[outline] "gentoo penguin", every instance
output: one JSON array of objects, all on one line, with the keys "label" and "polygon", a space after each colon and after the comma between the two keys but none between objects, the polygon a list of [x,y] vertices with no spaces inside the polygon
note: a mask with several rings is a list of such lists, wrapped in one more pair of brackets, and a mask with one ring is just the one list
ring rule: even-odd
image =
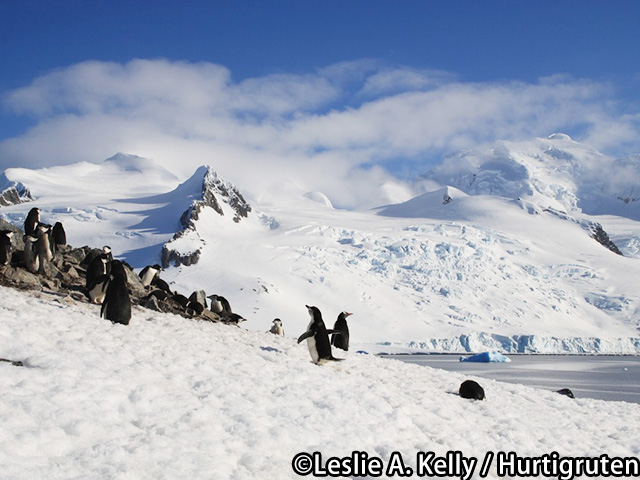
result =
[{"label": "gentoo penguin", "polygon": [[333,330],[327,330],[324,323],[320,310],[316,307],[306,305],[310,318],[310,322],[306,332],[298,338],[298,343],[307,338],[307,343],[311,357],[314,363],[321,365],[329,361],[336,361],[343,360],[334,358],[331,352],[331,348],[328,333],[338,333]]},{"label": "gentoo penguin", "polygon": [[101,307],[100,316],[105,318],[113,322],[128,325],[131,317],[131,304],[127,282],[127,276],[122,263],[118,260],[111,261],[111,277],[106,291],[106,295]]},{"label": "gentoo penguin", "polygon": [[44,269],[46,263],[50,262],[53,258],[53,254],[51,248],[50,239],[51,225],[39,223],[36,230],[37,232],[37,237],[36,252],[39,259],[39,270],[41,273],[45,273]]},{"label": "gentoo penguin", "polygon": [[39,258],[36,250],[37,238],[31,235],[24,235],[24,262],[26,267],[30,272],[35,273],[39,270],[40,263],[39,262]]},{"label": "gentoo penguin", "polygon": [[340,313],[334,325],[334,330],[340,332],[340,334],[333,334],[331,340],[332,345],[345,351],[348,351],[349,345],[349,331],[346,319],[347,317],[353,314],[345,311]]},{"label": "gentoo penguin", "polygon": [[277,318],[273,320],[273,324],[269,332],[278,335],[284,335],[284,328],[283,328],[281,320]]},{"label": "gentoo penguin", "polygon": [[218,295],[213,294],[207,297],[207,298],[211,299],[211,311],[218,314],[225,313],[231,314],[232,312],[229,302],[223,297]]},{"label": "gentoo penguin", "polygon": [[40,212],[38,208],[34,207],[28,213],[24,223],[24,235],[35,235],[37,227],[40,222]]},{"label": "gentoo penguin", "polygon": [[157,263],[153,265],[144,267],[139,274],[142,282],[143,286],[147,287],[151,285],[158,276],[159,278],[159,274],[162,269]]},{"label": "gentoo penguin", "polygon": [[66,234],[63,226],[61,222],[56,222],[53,227],[52,232],[52,243],[53,251],[58,251],[60,245],[66,245],[67,241],[66,240]]},{"label": "gentoo penguin", "polygon": [[472,380],[465,380],[460,386],[459,391],[459,395],[463,398],[469,399],[482,400],[485,398],[485,394],[483,388],[476,382]]},{"label": "gentoo penguin", "polygon": [[15,233],[11,230],[2,230],[0,233],[0,265],[7,265],[11,262],[12,242],[12,238]]}]

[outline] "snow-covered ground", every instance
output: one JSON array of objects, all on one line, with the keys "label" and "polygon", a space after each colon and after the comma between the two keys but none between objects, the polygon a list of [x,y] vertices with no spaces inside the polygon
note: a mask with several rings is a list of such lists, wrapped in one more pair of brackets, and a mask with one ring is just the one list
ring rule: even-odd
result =
[{"label": "snow-covered ground", "polygon": [[[98,307],[72,302],[43,293],[25,293],[0,287],[0,357],[23,362],[23,367],[0,361],[0,478],[9,480],[56,479],[206,479],[297,478],[291,463],[297,454],[319,452],[323,463],[330,457],[350,457],[355,450],[380,459],[386,469],[390,459],[402,458],[418,477],[417,455],[432,452],[438,457],[454,451],[479,460],[472,478],[479,479],[480,467],[488,451],[496,453],[487,478],[498,478],[498,452],[516,452],[520,457],[557,453],[559,457],[639,457],[640,404],[582,399],[573,400],[553,392],[479,379],[488,397],[483,401],[464,400],[455,393],[467,376],[352,352],[335,354],[346,360],[321,366],[312,364],[306,347],[290,338],[225,325],[207,323],[135,308],[130,326],[114,325],[98,317]],[[307,313],[303,301],[298,302],[301,317]]]},{"label": "snow-covered ground", "polygon": [[[229,210],[223,218],[209,208],[202,211],[193,232],[173,244],[182,250],[202,249],[197,265],[166,268],[161,277],[186,296],[197,289],[226,296],[235,310],[246,318],[245,328],[265,332],[275,317],[282,318],[286,332],[301,332],[309,321],[299,304],[318,304],[330,326],[344,309],[355,313],[349,319],[352,345],[368,351],[484,351],[543,353],[640,353],[640,294],[636,288],[640,272],[640,218],[634,187],[640,167],[634,156],[621,163],[624,175],[596,175],[599,167],[614,171],[615,161],[562,135],[515,144],[503,142],[488,151],[468,152],[447,159],[415,185],[417,190],[439,182],[441,186],[402,203],[373,209],[337,210],[322,192],[297,189],[285,178],[282,189],[268,192],[242,192],[254,208],[249,217],[235,223]],[[179,217],[201,193],[202,180],[195,176],[179,185],[178,179],[152,160],[120,154],[98,164],[86,163],[38,170],[8,169],[5,178],[28,186],[37,201],[0,209],[0,216],[19,226],[32,206],[40,206],[44,222],[63,221],[71,245],[111,246],[116,256],[139,268],[159,262],[161,249],[179,228]],[[594,240],[588,226],[600,221],[625,256],[618,256]]]}]

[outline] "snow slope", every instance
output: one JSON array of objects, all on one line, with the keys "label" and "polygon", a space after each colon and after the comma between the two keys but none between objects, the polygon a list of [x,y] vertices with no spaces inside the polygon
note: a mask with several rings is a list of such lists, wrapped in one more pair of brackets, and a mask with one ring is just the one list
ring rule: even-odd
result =
[{"label": "snow slope", "polygon": [[[637,433],[640,428],[640,404],[569,398],[555,393],[480,379],[488,398],[484,401],[464,400],[455,393],[467,376],[351,352],[340,355],[346,360],[319,367],[311,363],[306,346],[289,338],[222,325],[196,321],[135,308],[130,326],[115,325],[99,318],[98,307],[70,302],[42,293],[23,293],[0,286],[0,357],[24,362],[23,368],[0,361],[0,420],[0,478],[13,480],[50,479],[185,479],[297,478],[292,469],[292,460],[299,452],[320,452],[325,463],[329,456],[346,457],[359,450],[386,463],[398,451],[407,466],[415,469],[417,452],[433,452],[439,456],[454,451],[483,460],[486,452],[515,451],[520,457],[556,453],[561,457],[640,456]],[[494,461],[487,478],[499,478]],[[305,314],[304,302],[298,302],[301,315]]]},{"label": "snow slope", "polygon": [[[237,223],[229,206],[221,202],[224,217],[205,207],[197,218],[194,231],[179,240],[177,247],[202,250],[198,264],[167,268],[161,276],[184,295],[196,290],[224,295],[253,331],[266,331],[275,317],[282,318],[287,335],[298,337],[308,323],[306,312],[300,312],[300,304],[318,304],[329,326],[343,309],[355,312],[349,319],[353,347],[373,351],[484,351],[543,353],[640,353],[640,296],[636,287],[640,272],[640,223],[632,216],[590,216],[579,210],[587,176],[583,165],[595,165],[604,156],[561,135],[515,145],[502,144],[500,154],[461,156],[458,164],[447,158],[428,181],[451,181],[437,190],[420,195],[405,203],[366,211],[344,211],[333,208],[330,199],[320,192],[286,189],[280,199],[271,191],[269,204],[254,203],[261,192],[242,192],[253,205],[248,217]],[[149,160],[122,156],[121,160],[39,170],[10,169],[6,177],[27,185],[37,198],[37,202],[0,208],[0,215],[19,226],[32,205],[41,207],[46,222],[63,221],[71,245],[110,245],[117,256],[138,268],[159,262],[161,249],[180,227],[180,217],[196,198],[206,167],[179,186],[172,176]],[[616,255],[592,239],[584,225],[599,220],[626,256]],[[152,177],[140,194],[141,174]],[[460,179],[477,177],[471,189]],[[636,202],[619,202],[624,208],[635,208]],[[96,179],[90,186],[84,178]]]}]

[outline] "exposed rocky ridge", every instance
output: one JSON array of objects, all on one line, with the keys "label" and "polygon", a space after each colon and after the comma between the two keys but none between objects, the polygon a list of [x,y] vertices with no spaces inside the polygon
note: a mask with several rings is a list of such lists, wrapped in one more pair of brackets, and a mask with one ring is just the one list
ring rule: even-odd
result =
[{"label": "exposed rocky ridge", "polygon": [[28,188],[20,182],[12,182],[8,180],[4,174],[0,178],[0,206],[6,206],[19,204],[29,202],[35,200]]},{"label": "exposed rocky ridge", "polygon": [[606,248],[617,254],[622,256],[623,254],[610,238],[600,223],[595,222],[588,220],[579,220],[566,214],[566,213],[558,211],[554,209],[549,208],[544,210],[544,211],[561,218],[567,220],[577,223],[584,229],[589,232],[591,237]]},{"label": "exposed rocky ridge", "polygon": [[[194,200],[181,216],[180,223],[183,229],[175,234],[173,238],[163,246],[161,257],[162,266],[166,268],[172,264],[176,266],[182,265],[189,266],[198,262],[201,252],[200,246],[204,243],[197,231],[197,222],[203,209],[209,207],[223,217],[225,214],[221,204],[225,203],[230,207],[233,213],[233,221],[237,223],[248,216],[252,209],[241,193],[232,183],[223,179],[209,166],[204,166],[199,168],[189,180],[180,186],[176,190],[184,189],[188,184],[193,183],[202,177],[198,199]],[[179,240],[184,244],[189,244],[189,248],[179,248]]]}]

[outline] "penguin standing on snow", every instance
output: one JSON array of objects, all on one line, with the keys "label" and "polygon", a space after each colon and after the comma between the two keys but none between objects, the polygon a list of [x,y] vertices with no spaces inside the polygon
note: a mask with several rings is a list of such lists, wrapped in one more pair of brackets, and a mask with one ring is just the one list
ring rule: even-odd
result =
[{"label": "penguin standing on snow", "polygon": [[2,230],[0,233],[0,266],[4,265],[8,265],[11,261],[12,243],[12,238],[15,233],[11,230]]},{"label": "penguin standing on snow", "polygon": [[278,318],[277,318],[273,320],[273,324],[269,332],[278,335],[284,335],[284,329],[282,323],[282,321]]},{"label": "penguin standing on snow", "polygon": [[111,273],[105,297],[101,307],[100,316],[115,323],[119,323],[124,325],[128,325],[131,317],[131,302],[128,289],[127,276],[121,261],[114,259],[111,263]]},{"label": "penguin standing on snow", "polygon": [[34,207],[28,213],[24,223],[24,235],[35,235],[36,233],[37,227],[40,222],[40,212],[38,208]]},{"label": "penguin standing on snow", "polygon": [[314,363],[321,365],[329,361],[339,361],[344,359],[334,358],[331,351],[331,345],[329,339],[329,333],[340,333],[333,330],[327,330],[320,311],[317,307],[306,305],[307,309],[311,319],[307,331],[298,338],[298,344],[306,338],[310,354]]},{"label": "penguin standing on snow", "polygon": [[333,334],[331,340],[332,345],[345,351],[348,351],[349,345],[349,331],[346,319],[347,317],[353,314],[345,311],[340,313],[334,325],[334,330],[340,332],[339,334]]}]

